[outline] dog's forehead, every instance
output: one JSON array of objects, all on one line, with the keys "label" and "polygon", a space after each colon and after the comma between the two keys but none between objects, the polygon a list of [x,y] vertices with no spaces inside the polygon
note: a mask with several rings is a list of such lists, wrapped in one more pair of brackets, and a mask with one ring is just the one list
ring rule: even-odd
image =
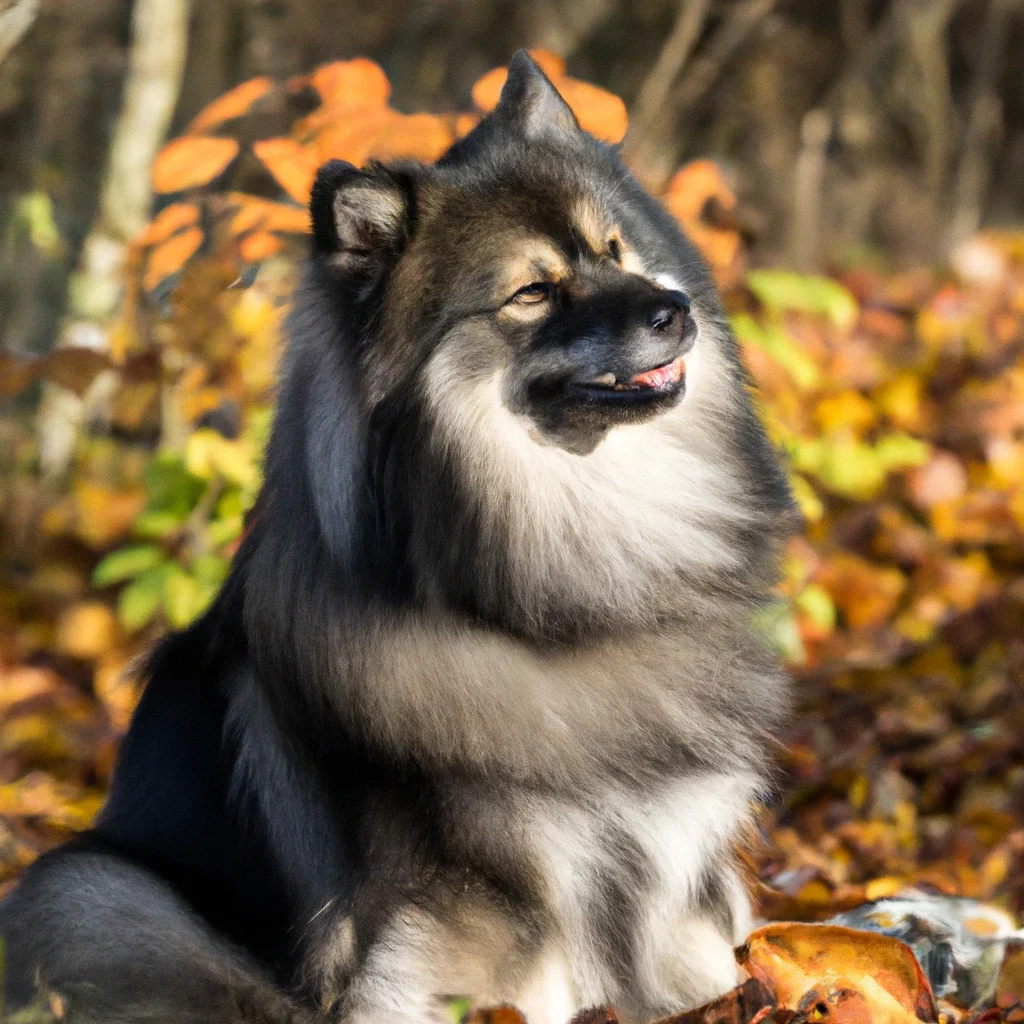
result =
[{"label": "dog's forehead", "polygon": [[580,251],[606,252],[609,238],[621,233],[610,198],[610,191],[601,187],[601,182],[583,174],[542,173],[533,168],[529,173],[494,173],[483,181],[471,179],[427,181],[420,197],[421,222],[435,245],[447,241],[454,259],[474,260],[486,253],[500,254],[529,248],[555,250],[566,257]]}]

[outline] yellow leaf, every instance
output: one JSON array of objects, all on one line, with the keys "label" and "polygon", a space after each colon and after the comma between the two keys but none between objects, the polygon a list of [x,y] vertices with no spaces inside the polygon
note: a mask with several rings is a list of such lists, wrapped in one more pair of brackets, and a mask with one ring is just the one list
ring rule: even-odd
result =
[{"label": "yellow leaf", "polygon": [[116,633],[115,618],[110,608],[102,602],[93,601],[73,605],[65,610],[58,620],[54,643],[57,650],[73,657],[88,660],[95,660],[112,646]]}]

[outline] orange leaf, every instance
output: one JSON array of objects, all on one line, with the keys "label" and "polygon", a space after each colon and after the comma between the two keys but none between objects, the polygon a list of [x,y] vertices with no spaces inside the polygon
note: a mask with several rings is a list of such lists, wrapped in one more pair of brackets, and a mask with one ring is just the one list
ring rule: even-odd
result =
[{"label": "orange leaf", "polygon": [[268,231],[258,231],[247,235],[239,241],[239,252],[243,260],[250,263],[259,263],[280,252],[284,247],[284,243],[279,237]]},{"label": "orange leaf", "polygon": [[161,150],[154,161],[152,175],[154,190],[159,193],[166,193],[182,191],[208,183],[227,168],[239,151],[239,144],[233,139],[217,137],[184,137],[172,141]]},{"label": "orange leaf", "polygon": [[737,952],[737,958],[753,976],[774,991],[781,1007],[796,1011],[824,1001],[830,1012],[822,1015],[840,1022],[873,1021],[877,1024],[912,1024],[917,1021],[937,1021],[937,1011],[932,991],[913,953],[904,943],[888,936],[832,925],[782,923],[771,924],[755,931]]},{"label": "orange leaf", "polygon": [[254,153],[287,193],[296,201],[304,204],[308,202],[313,181],[319,164],[316,155],[296,141],[288,138],[275,138],[256,142],[253,147]]},{"label": "orange leaf", "polygon": [[321,161],[333,158],[346,160],[357,165],[363,165],[370,159],[416,159],[429,162],[439,158],[454,140],[447,119],[429,114],[404,115],[389,108],[352,119],[347,119],[322,132],[316,142]]},{"label": "orange leaf", "polygon": [[390,96],[391,88],[387,78],[380,66],[365,57],[346,61],[337,61],[322,66],[312,73],[309,80],[319,93],[325,105],[339,105],[369,107],[384,106]]},{"label": "orange leaf", "polygon": [[194,204],[177,202],[165,207],[143,231],[135,238],[135,244],[142,249],[163,241],[180,230],[197,222],[199,217],[199,208]]},{"label": "orange leaf", "polygon": [[843,613],[849,625],[855,628],[868,628],[882,625],[893,613],[906,589],[906,579],[898,569],[892,566],[881,566],[850,552],[837,552],[822,565],[815,580],[827,589],[836,605]]},{"label": "orange leaf", "polygon": [[563,78],[556,83],[560,92],[575,114],[582,128],[596,137],[610,143],[619,143],[627,132],[628,119],[625,104],[618,96],[589,83],[569,78]]},{"label": "orange leaf", "polygon": [[202,109],[191,122],[186,131],[192,133],[204,131],[223,122],[241,116],[250,110],[253,105],[273,88],[273,81],[265,75],[248,80],[229,90]]},{"label": "orange leaf", "polygon": [[229,230],[232,235],[237,236],[258,227],[287,234],[307,234],[311,229],[308,209],[268,200],[238,192],[227,193],[229,201],[237,208],[229,223]]},{"label": "orange leaf", "polygon": [[709,200],[715,199],[726,209],[736,209],[736,198],[729,187],[719,166],[711,160],[702,159],[692,161],[681,168],[673,177],[664,198],[664,203],[671,213],[686,227],[699,220]]},{"label": "orange leaf", "polygon": [[713,270],[720,285],[731,284],[736,274],[736,261],[740,254],[741,240],[738,232],[709,225],[702,218],[708,203],[713,200],[724,210],[735,210],[737,202],[718,165],[709,160],[695,160],[682,167],[672,179],[663,200],[665,206],[680,224]]},{"label": "orange leaf", "polygon": [[454,134],[457,139],[465,136],[477,126],[481,119],[478,115],[474,114],[461,113],[456,115],[454,122]]},{"label": "orange leaf", "polygon": [[195,227],[173,236],[156,247],[150,253],[143,279],[143,286],[148,291],[152,291],[166,278],[182,269],[186,262],[198,250],[205,236],[200,228]]}]

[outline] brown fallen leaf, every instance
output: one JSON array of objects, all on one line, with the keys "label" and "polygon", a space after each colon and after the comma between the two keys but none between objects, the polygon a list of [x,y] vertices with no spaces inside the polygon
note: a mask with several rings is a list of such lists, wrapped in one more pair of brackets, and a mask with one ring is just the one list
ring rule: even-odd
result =
[{"label": "brown fallen leaf", "polygon": [[584,1009],[579,1012],[571,1019],[570,1024],[618,1024],[618,1017],[613,1008],[606,1006],[598,1006]]},{"label": "brown fallen leaf", "polygon": [[774,994],[760,979],[750,978],[742,984],[714,1000],[700,1007],[664,1018],[657,1024],[752,1024],[770,1019],[777,1006]]},{"label": "brown fallen leaf", "polygon": [[463,1024],[527,1024],[522,1014],[516,1008],[506,1005],[495,1007],[474,1010],[464,1018]]},{"label": "brown fallen leaf", "polygon": [[820,1020],[826,1017],[843,1022],[873,1021],[877,1024],[910,1024],[914,1021],[938,1021],[937,1009],[931,988],[910,948],[895,938],[838,926],[781,922],[757,929],[737,951],[737,960],[757,979],[774,991],[781,1008],[805,1012],[814,1008]]}]

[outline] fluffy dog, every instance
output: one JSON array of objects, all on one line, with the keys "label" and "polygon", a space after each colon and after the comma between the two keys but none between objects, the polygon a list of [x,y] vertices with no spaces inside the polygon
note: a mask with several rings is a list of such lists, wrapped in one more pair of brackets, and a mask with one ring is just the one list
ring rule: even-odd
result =
[{"label": "fluffy dog", "polygon": [[33,865],[0,911],[14,1003],[40,985],[63,995],[69,1021],[198,1022],[324,1020],[377,1024],[439,1020],[449,997],[521,1006],[531,1024],[564,1024],[580,1006],[613,1002],[624,1017],[643,1021],[700,1003],[735,984],[732,946],[745,935],[749,910],[732,854],[752,802],[765,790],[767,745],[788,704],[785,679],[754,622],[776,577],[780,543],[795,521],[785,477],[756,418],[728,324],[697,253],[607,146],[587,135],[536,64],[517,53],[497,110],[433,166],[326,164],[312,191],[313,252],[295,304],[259,516],[216,603],[197,625],[164,641],[152,658],[148,684],[123,748],[109,801],[93,831]]}]

